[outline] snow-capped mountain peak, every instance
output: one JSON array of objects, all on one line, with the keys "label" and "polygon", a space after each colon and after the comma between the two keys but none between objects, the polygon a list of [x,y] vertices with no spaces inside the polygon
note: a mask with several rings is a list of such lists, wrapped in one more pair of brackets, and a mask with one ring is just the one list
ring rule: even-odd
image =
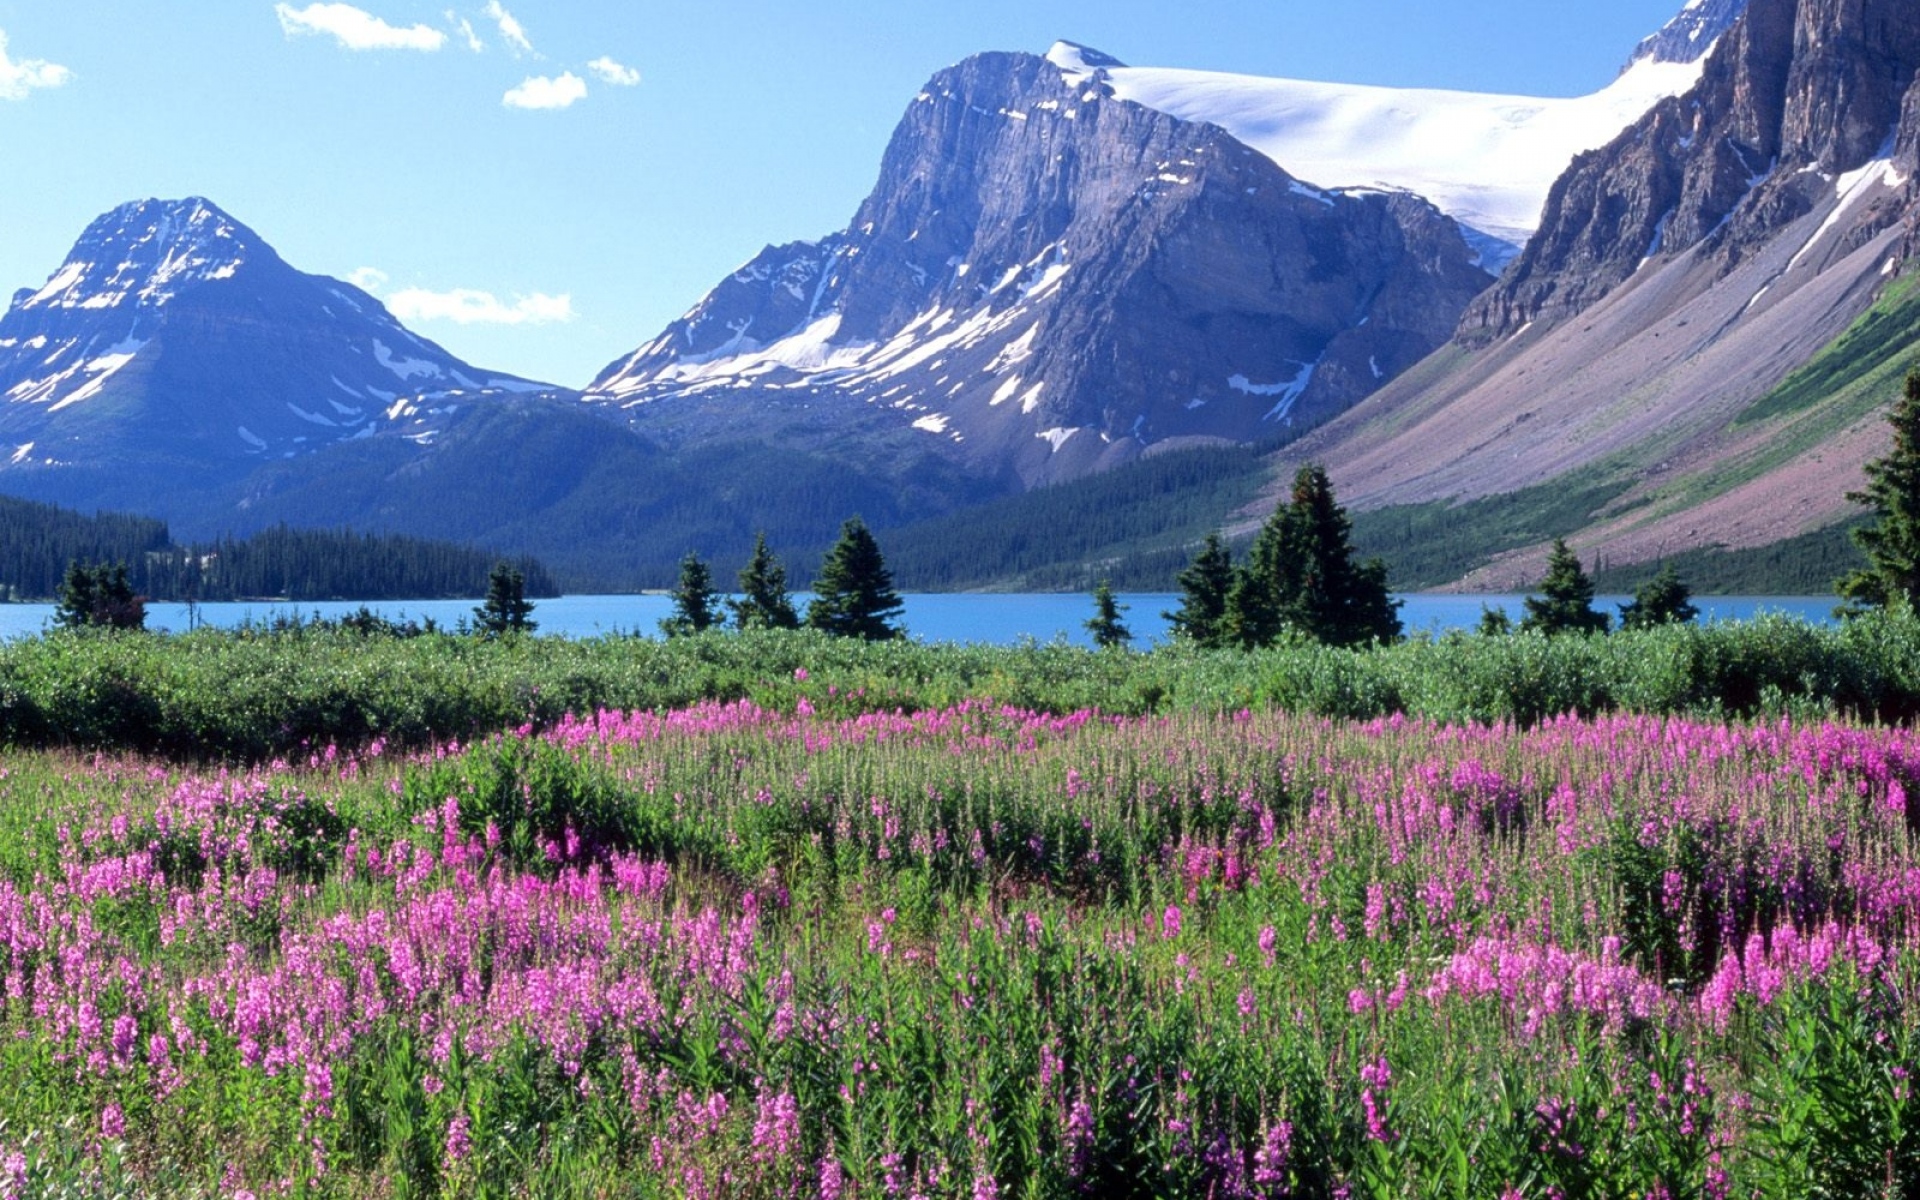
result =
[{"label": "snow-capped mountain peak", "polygon": [[185,455],[239,460],[294,457],[332,443],[391,431],[417,439],[431,437],[434,414],[491,394],[546,391],[546,385],[479,370],[403,327],[376,299],[350,284],[291,268],[260,236],[204,198],[131,202],[94,219],[44,286],[20,292],[0,321],[0,456],[15,447],[0,469],[34,471],[169,447]]},{"label": "snow-capped mountain peak", "polygon": [[[1098,80],[1112,95],[1186,120],[1217,125],[1299,178],[1326,189],[1374,187],[1415,192],[1464,225],[1506,243],[1514,254],[1536,228],[1552,184],[1578,154],[1604,145],[1661,100],[1687,91],[1698,81],[1707,51],[1746,6],[1747,0],[1694,0],[1665,29],[1644,44],[1627,71],[1601,91],[1578,97],[1543,97],[1317,82],[1181,69],[1128,67],[1112,61],[1098,65]],[[1095,65],[1080,48],[1062,42],[1048,56],[1065,70],[1092,77]]]},{"label": "snow-capped mountain peak", "polygon": [[1125,63],[1110,55],[1075,42],[1062,40],[1056,42],[1046,54],[1047,60],[1061,69],[1071,82],[1079,82],[1101,70],[1126,67]]},{"label": "snow-capped mountain peak", "polygon": [[1745,11],[1749,0],[1689,0],[1684,9],[1665,27],[1642,42],[1628,63],[1627,71],[1640,62],[1668,63],[1690,63],[1702,60],[1708,51]]},{"label": "snow-capped mountain peak", "polygon": [[274,255],[257,236],[205,199],[195,197],[182,200],[145,200],[124,205],[98,218],[89,226],[62,267],[37,291],[24,295],[20,307],[108,309],[131,305],[146,309],[164,305],[187,287],[233,278],[247,262]]}]

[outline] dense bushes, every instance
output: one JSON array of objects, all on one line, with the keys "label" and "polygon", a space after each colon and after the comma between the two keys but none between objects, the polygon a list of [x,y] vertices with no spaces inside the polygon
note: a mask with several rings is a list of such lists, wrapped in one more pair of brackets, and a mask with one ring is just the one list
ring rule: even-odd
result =
[{"label": "dense bushes", "polygon": [[8,744],[128,748],[194,758],[253,761],[381,739],[405,746],[480,735],[602,708],[657,709],[732,698],[845,713],[938,707],[977,697],[1051,713],[1091,708],[1118,714],[1274,707],[1359,720],[1399,713],[1451,722],[1534,722],[1555,714],[1618,711],[1723,715],[1844,713],[1887,722],[1920,716],[1920,619],[1877,613],[1830,628],[1784,617],[1583,637],[1445,635],[1378,649],[1342,650],[1298,642],[1252,653],[1168,647],[1138,654],[1092,652],[1058,643],[1000,647],[857,642],[800,630],[712,634],[660,642],[634,638],[480,640],[439,635],[400,639],[315,628],[178,635],[59,633],[0,646],[0,735]]}]

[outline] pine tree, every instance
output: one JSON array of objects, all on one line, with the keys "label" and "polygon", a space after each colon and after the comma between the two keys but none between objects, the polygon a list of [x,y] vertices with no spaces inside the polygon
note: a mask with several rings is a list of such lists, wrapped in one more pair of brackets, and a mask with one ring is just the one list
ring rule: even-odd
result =
[{"label": "pine tree", "polygon": [[1121,621],[1122,608],[1117,602],[1109,582],[1103,579],[1094,590],[1095,615],[1084,623],[1097,646],[1102,649],[1116,649],[1125,647],[1132,639],[1132,633]]},{"label": "pine tree", "polygon": [[713,587],[710,568],[691,550],[681,561],[677,585],[672,593],[674,605],[672,615],[660,622],[661,631],[669,637],[698,634],[721,623],[722,618],[717,609],[718,594]]},{"label": "pine tree", "polygon": [[88,565],[75,561],[69,564],[56,606],[55,621],[61,627],[70,629],[88,627],[136,630],[144,628],[145,598],[136,594],[129,580],[128,569],[124,563]]},{"label": "pine tree", "polygon": [[489,575],[488,591],[483,604],[474,609],[473,631],[481,637],[491,638],[511,633],[532,633],[538,625],[529,618],[535,606],[525,598],[525,581],[522,572],[510,563],[502,561],[495,564]]},{"label": "pine tree", "polygon": [[789,594],[785,569],[768,547],[764,532],[756,535],[752,557],[738,576],[741,598],[728,601],[739,629],[798,629],[800,621]]},{"label": "pine tree", "polygon": [[1249,561],[1237,578],[1229,605],[1228,624],[1233,638],[1248,647],[1270,644],[1283,628],[1292,628],[1318,641],[1340,647],[1392,641],[1400,637],[1399,602],[1390,598],[1386,565],[1378,559],[1355,563],[1349,518],[1336,500],[1325,469],[1309,464],[1298,471],[1289,501],[1279,505],[1256,539]]},{"label": "pine tree", "polygon": [[1478,634],[1485,637],[1496,637],[1509,635],[1512,631],[1512,622],[1504,607],[1496,609],[1483,603],[1477,629]]},{"label": "pine tree", "polygon": [[882,641],[900,637],[904,631],[893,622],[904,610],[878,545],[863,520],[856,516],[844,523],[839,540],[828,553],[814,583],[815,598],[808,607],[807,626],[835,635]]},{"label": "pine tree", "polygon": [[1536,631],[1549,635],[1572,632],[1607,632],[1610,617],[1592,608],[1594,585],[1575,554],[1563,539],[1556,539],[1549,558],[1547,575],[1541,586],[1542,597],[1528,596],[1524,602],[1526,615],[1521,624],[1522,631]]},{"label": "pine tree", "polygon": [[1227,645],[1229,639],[1228,618],[1235,577],[1230,551],[1219,533],[1210,533],[1192,562],[1177,578],[1183,598],[1180,609],[1161,614],[1171,622],[1175,634],[1202,648],[1213,649]]},{"label": "pine tree", "polygon": [[1691,591],[1669,562],[1653,579],[1644,582],[1636,588],[1633,601],[1621,607],[1621,628],[1628,630],[1641,630],[1674,623],[1690,623],[1698,617],[1700,611],[1691,602]]},{"label": "pine tree", "polygon": [[1887,415],[1893,430],[1893,445],[1888,454],[1865,465],[1866,489],[1848,494],[1849,501],[1872,508],[1878,518],[1875,524],[1855,530],[1852,538],[1868,558],[1868,566],[1836,582],[1837,591],[1857,610],[1865,608],[1920,605],[1920,370],[1907,375],[1904,394]]}]

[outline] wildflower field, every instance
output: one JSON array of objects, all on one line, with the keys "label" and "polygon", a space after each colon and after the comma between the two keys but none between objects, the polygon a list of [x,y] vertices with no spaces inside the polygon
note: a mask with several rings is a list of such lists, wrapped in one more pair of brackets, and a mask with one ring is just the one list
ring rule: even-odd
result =
[{"label": "wildflower field", "polygon": [[1519,1197],[1911,1196],[1920,1193],[1914,988],[1920,896],[1920,737],[1909,730],[1784,715],[1735,720],[1616,715],[1491,725],[1293,716],[1274,709],[1117,716],[966,700],[912,711],[871,712],[797,669],[789,697],[560,718],[462,743],[317,747],[256,767],[189,766],[92,750],[18,751],[0,760],[0,1193],[10,1196]]}]

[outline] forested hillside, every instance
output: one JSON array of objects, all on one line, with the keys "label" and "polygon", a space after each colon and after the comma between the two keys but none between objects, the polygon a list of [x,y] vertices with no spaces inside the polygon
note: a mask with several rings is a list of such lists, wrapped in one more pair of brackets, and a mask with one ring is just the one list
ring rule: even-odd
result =
[{"label": "forested hillside", "polygon": [[[152,600],[171,601],[272,597],[300,601],[410,599],[478,596],[485,590],[488,571],[498,557],[483,550],[451,543],[390,535],[357,534],[346,530],[304,530],[278,526],[244,539],[222,538],[206,544],[175,544],[164,521],[124,514],[102,513],[90,516],[53,506],[0,496],[0,598],[15,602],[53,598],[70,563],[125,563],[136,591]],[[554,596],[559,591],[543,565],[533,559],[516,559],[531,596]]]}]

